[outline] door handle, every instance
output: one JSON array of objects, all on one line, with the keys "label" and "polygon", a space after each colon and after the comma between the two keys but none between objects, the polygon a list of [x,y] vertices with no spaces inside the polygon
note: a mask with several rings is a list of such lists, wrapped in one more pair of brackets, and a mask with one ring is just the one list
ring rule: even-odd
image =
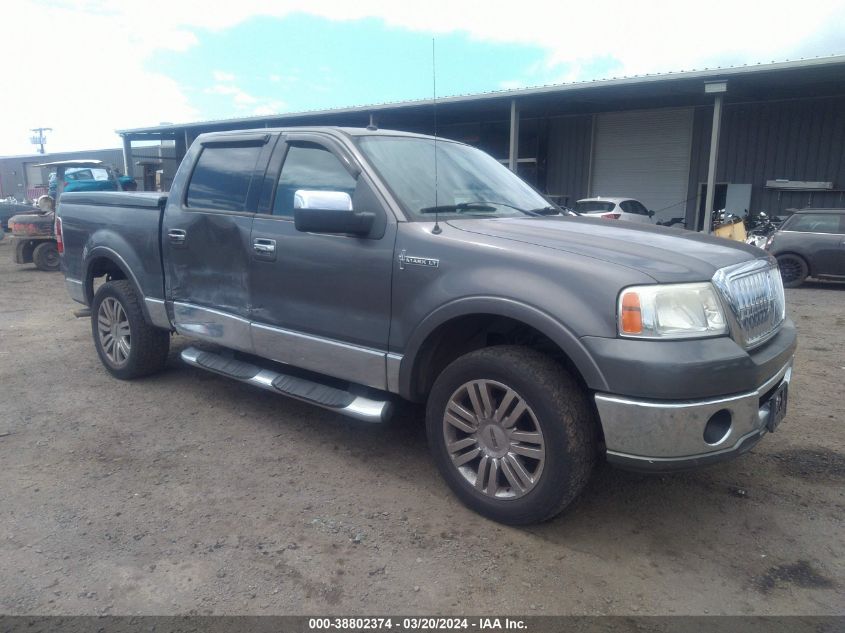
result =
[{"label": "door handle", "polygon": [[174,244],[184,244],[186,239],[186,233],[184,230],[176,229],[170,229],[167,234],[170,241]]},{"label": "door handle", "polygon": [[253,240],[253,249],[258,253],[267,254],[271,254],[275,253],[276,248],[276,244],[275,240],[271,239],[261,238],[257,238]]}]

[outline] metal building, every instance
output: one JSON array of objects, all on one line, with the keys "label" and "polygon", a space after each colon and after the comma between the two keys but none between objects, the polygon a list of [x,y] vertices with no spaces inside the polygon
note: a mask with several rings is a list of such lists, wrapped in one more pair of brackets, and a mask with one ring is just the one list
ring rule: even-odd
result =
[{"label": "metal building", "polygon": [[[640,76],[439,98],[436,104],[438,134],[476,145],[497,157],[548,196],[565,205],[588,196],[630,196],[641,200],[661,218],[685,217],[688,226],[703,225],[710,190],[712,209],[727,208],[741,216],[747,210],[779,214],[795,208],[845,206],[845,55],[824,58]],[[382,128],[434,133],[434,107],[431,99],[336,109],[121,130],[127,164],[133,163],[133,142],[157,140],[170,144],[178,161],[196,136],[205,131],[305,125],[366,126],[372,119]],[[175,167],[176,159],[162,166],[167,180],[168,165]]]},{"label": "metal building", "polygon": [[117,168],[123,170],[123,157],[121,148],[93,150],[0,157],[0,199],[12,196],[19,200],[29,199],[33,200],[47,191],[49,172],[56,169],[38,167],[40,164],[65,160],[91,159],[98,160]]}]

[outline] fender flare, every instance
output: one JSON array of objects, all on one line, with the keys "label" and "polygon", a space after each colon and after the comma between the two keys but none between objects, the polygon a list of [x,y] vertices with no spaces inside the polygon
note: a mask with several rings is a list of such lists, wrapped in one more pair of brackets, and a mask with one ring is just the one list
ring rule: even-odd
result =
[{"label": "fender flare", "polygon": [[808,276],[814,276],[814,266],[810,258],[808,258],[805,254],[801,253],[796,250],[783,250],[772,256],[777,262],[777,258],[784,255],[789,255],[797,257],[804,261],[806,263],[808,270]]},{"label": "fender flare", "polygon": [[532,327],[546,336],[557,345],[572,362],[590,388],[597,390],[607,390],[608,386],[605,378],[595,361],[576,335],[558,320],[541,310],[515,300],[488,296],[477,296],[458,299],[443,305],[427,315],[412,332],[406,344],[399,372],[399,392],[403,397],[413,400],[415,395],[413,387],[418,356],[429,337],[437,328],[451,320],[459,317],[485,314],[510,318]]},{"label": "fender flare", "polygon": [[117,252],[110,248],[105,246],[95,246],[86,255],[84,263],[84,273],[82,277],[84,297],[89,308],[93,301],[94,292],[93,287],[92,266],[94,261],[98,259],[106,259],[110,261],[124,273],[126,279],[130,281],[139,297],[144,316],[148,323],[152,323],[145,300],[146,298],[136,277],[127,263]]}]

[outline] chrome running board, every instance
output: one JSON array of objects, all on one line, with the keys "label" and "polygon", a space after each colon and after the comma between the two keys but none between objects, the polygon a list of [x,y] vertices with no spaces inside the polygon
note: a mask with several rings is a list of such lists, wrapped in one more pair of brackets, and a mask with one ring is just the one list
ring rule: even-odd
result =
[{"label": "chrome running board", "polygon": [[373,423],[387,422],[392,412],[391,401],[370,399],[338,388],[295,376],[288,375],[262,368],[252,364],[194,348],[189,347],[181,352],[182,360],[193,366],[250,384],[260,388],[300,400],[360,420]]}]

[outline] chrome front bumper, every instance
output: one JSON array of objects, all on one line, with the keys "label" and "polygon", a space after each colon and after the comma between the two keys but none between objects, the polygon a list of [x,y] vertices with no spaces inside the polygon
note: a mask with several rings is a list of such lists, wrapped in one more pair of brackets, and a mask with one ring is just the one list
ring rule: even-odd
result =
[{"label": "chrome front bumper", "polygon": [[[792,360],[782,369],[752,392],[715,399],[676,402],[638,400],[601,393],[596,394],[595,399],[604,434],[608,461],[634,470],[667,471],[691,468],[731,458],[750,450],[768,431],[767,425],[770,415],[769,397],[784,383],[790,383],[792,371]],[[718,413],[723,421],[727,419],[726,410],[730,415],[730,427],[710,443],[705,440],[705,429],[713,416]]]}]

